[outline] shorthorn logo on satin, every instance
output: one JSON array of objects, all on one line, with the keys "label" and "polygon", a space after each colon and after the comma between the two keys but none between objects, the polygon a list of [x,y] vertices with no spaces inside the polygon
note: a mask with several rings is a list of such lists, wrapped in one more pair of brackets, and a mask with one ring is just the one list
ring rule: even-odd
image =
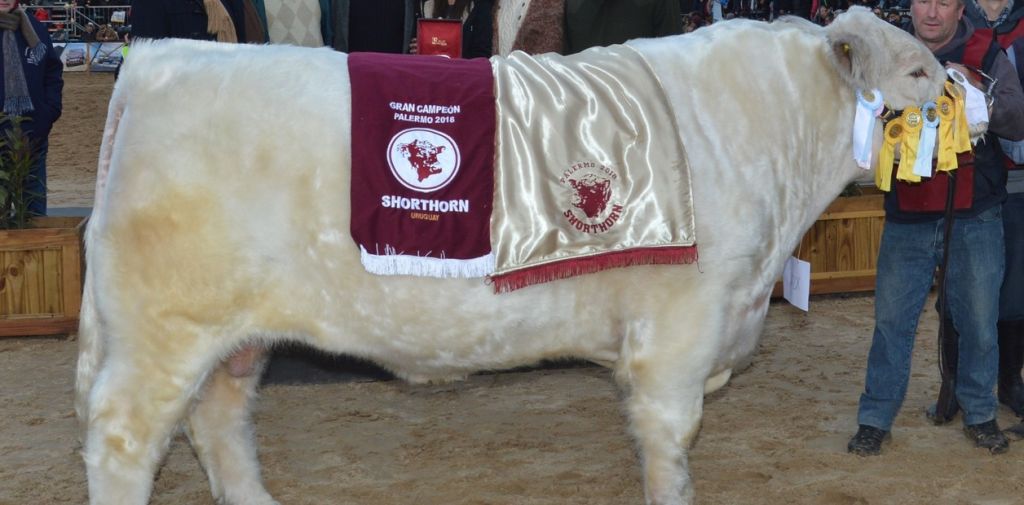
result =
[{"label": "shorthorn logo on satin", "polygon": [[594,234],[607,232],[618,222],[623,212],[623,205],[615,196],[621,184],[619,176],[612,168],[593,161],[576,162],[563,172],[559,181],[567,190],[568,207],[564,210],[563,215],[572,227],[583,233]]},{"label": "shorthorn logo on satin", "polygon": [[460,167],[461,157],[458,146],[451,137],[437,130],[426,128],[410,128],[400,132],[391,139],[387,153],[388,161],[392,174],[404,187],[419,192],[428,193],[441,189],[453,181]]}]

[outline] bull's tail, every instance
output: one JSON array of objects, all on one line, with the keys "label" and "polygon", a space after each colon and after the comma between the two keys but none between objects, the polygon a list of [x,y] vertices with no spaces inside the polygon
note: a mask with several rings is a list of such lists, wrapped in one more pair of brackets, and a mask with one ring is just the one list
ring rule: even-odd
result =
[{"label": "bull's tail", "polygon": [[84,438],[89,416],[89,397],[103,358],[103,349],[102,340],[98,326],[98,317],[93,290],[93,284],[90,280],[91,275],[87,269],[80,316],[78,332],[79,352],[77,366],[75,396],[75,410],[80,424],[80,442],[84,442]]},{"label": "bull's tail", "polygon": [[94,246],[96,230],[102,226],[105,204],[107,180],[109,175],[113,150],[119,123],[125,109],[125,98],[116,85],[109,104],[97,170],[97,179],[93,207],[86,230],[85,241],[86,265],[78,332],[79,351],[76,376],[75,409],[81,428],[80,436],[84,437],[85,431],[89,416],[89,397],[104,357],[104,345],[97,306],[95,278],[97,274],[92,257],[96,254]]}]

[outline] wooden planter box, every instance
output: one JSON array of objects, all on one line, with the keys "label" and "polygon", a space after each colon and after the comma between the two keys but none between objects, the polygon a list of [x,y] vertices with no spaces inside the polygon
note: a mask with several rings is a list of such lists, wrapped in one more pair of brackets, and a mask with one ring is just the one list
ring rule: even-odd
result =
[{"label": "wooden planter box", "polygon": [[83,271],[82,239],[86,220],[82,217],[45,217],[32,220],[32,228],[20,230],[0,230],[0,337],[14,336],[67,334],[77,330],[82,293]]},{"label": "wooden planter box", "polygon": [[[804,236],[795,254],[798,258],[811,263],[811,277],[810,290],[811,294],[865,291],[872,291],[875,285],[876,263],[884,221],[883,194],[869,194],[861,196],[840,197],[831,204]],[[782,291],[781,282],[776,285],[773,296],[781,296]]]}]

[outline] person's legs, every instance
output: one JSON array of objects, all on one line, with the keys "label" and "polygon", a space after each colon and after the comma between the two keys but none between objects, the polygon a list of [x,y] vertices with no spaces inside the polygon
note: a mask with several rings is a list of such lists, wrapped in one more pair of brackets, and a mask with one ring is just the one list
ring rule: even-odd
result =
[{"label": "person's legs", "polygon": [[860,397],[858,424],[889,431],[903,401],[909,379],[911,357],[919,315],[931,286],[937,260],[936,253],[941,227],[935,223],[917,224],[903,224],[886,222],[878,257],[875,308],[876,323],[868,359],[864,393]]},{"label": "person's legs", "polygon": [[30,177],[25,187],[26,196],[30,197],[28,208],[30,215],[39,216],[44,216],[47,214],[46,169],[46,161],[48,149],[48,139],[43,139],[36,149],[37,160],[30,173]]},{"label": "person's legs", "polygon": [[1003,321],[1024,321],[1024,193],[1012,193],[1008,197],[1003,207],[1003,225],[1006,254],[1005,272],[1000,294],[999,319]]},{"label": "person's legs", "polygon": [[998,353],[996,323],[998,318],[998,298],[1004,270],[1004,252],[1001,207],[997,206],[972,219],[958,219],[955,224],[951,243],[947,279],[947,294],[954,323],[960,336],[956,392],[957,399],[964,412],[964,424],[974,425],[993,420],[997,404],[994,392],[998,367]]},{"label": "person's legs", "polygon": [[1004,241],[1006,250],[1005,269],[1000,296],[998,335],[999,341],[999,361],[998,400],[1007,406],[1019,416],[1024,417],[1024,383],[1020,374],[1024,366],[1024,193],[1011,193],[1003,207],[1003,219]]}]

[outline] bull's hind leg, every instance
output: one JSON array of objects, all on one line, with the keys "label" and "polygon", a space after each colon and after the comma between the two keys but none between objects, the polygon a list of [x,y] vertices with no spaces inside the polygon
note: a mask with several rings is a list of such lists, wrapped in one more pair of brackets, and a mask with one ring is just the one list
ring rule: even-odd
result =
[{"label": "bull's hind leg", "polygon": [[627,404],[632,431],[637,441],[642,459],[646,500],[649,505],[688,505],[694,502],[694,489],[689,473],[688,450],[698,431],[703,407],[703,394],[707,372],[700,370],[707,367],[694,363],[693,349],[685,350],[657,341],[648,334],[637,333],[631,338],[632,344],[625,347],[616,375],[628,391]]},{"label": "bull's hind leg", "polygon": [[215,357],[208,353],[205,360],[201,346],[181,346],[174,349],[161,345],[165,340],[139,338],[127,344],[111,341],[108,353],[89,397],[87,431],[84,449],[84,458],[87,470],[90,503],[94,505],[146,505],[150,496],[155,471],[170,442],[172,435]]},{"label": "bull's hind leg", "polygon": [[254,397],[260,376],[266,362],[265,352],[248,370],[248,375],[236,377],[227,364],[222,364],[212,374],[188,420],[188,433],[195,451],[207,474],[213,495],[219,504],[232,505],[275,505],[276,503],[263,487],[249,416],[249,406]]}]

